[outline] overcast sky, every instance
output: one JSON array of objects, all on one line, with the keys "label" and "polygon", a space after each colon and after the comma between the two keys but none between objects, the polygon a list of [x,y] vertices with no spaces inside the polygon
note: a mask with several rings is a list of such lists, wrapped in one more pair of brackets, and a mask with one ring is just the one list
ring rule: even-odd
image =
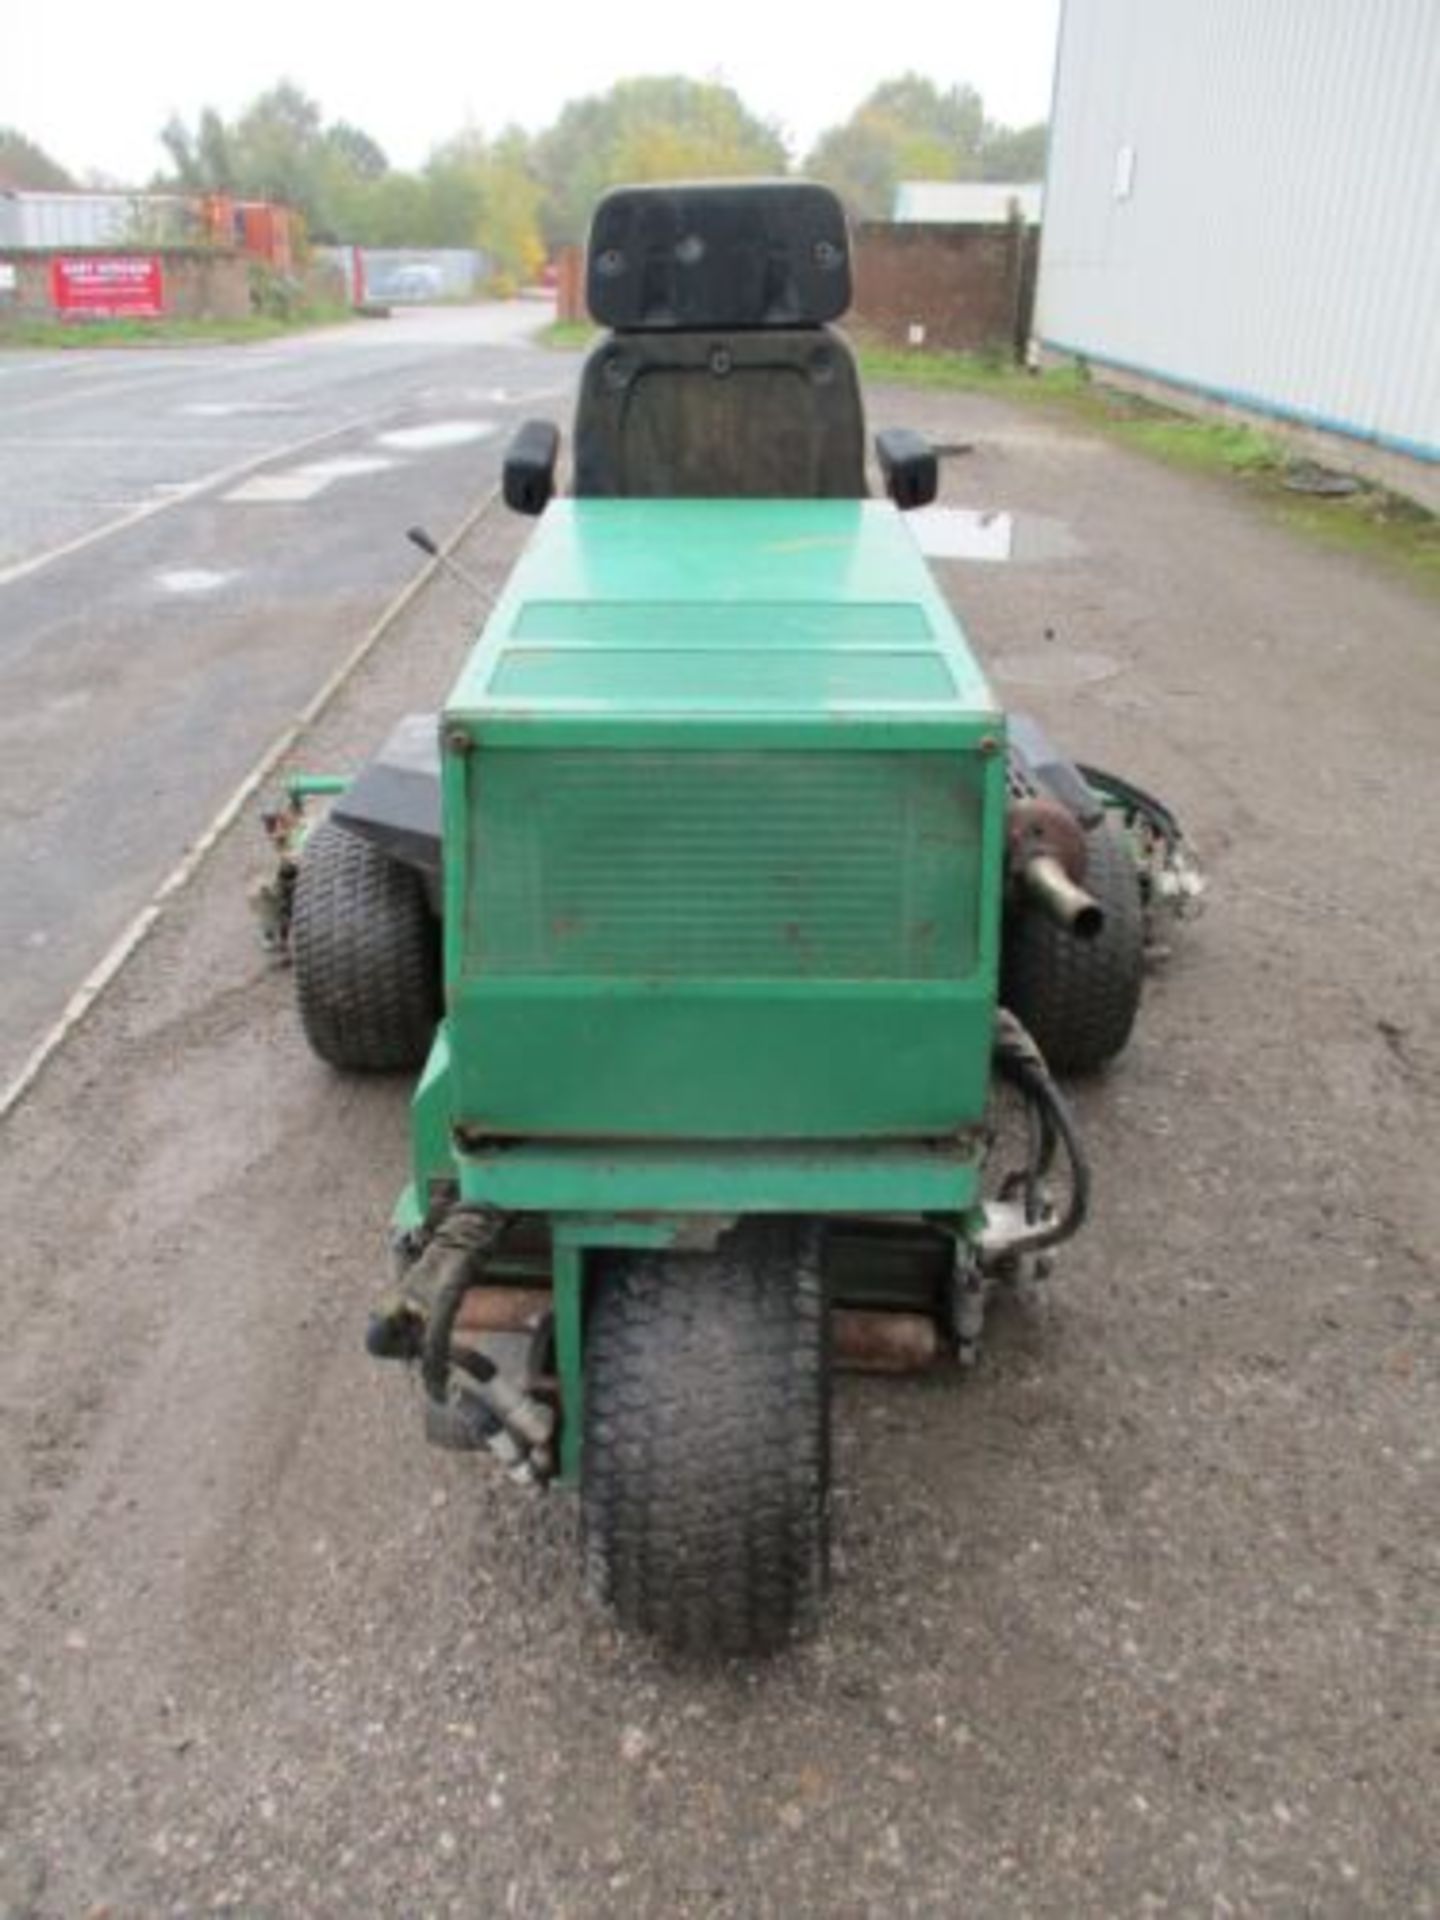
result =
[{"label": "overcast sky", "polygon": [[163,162],[157,132],[173,111],[190,121],[208,103],[230,117],[278,77],[292,77],[317,98],[327,119],[348,119],[377,137],[395,166],[414,167],[438,143],[471,122],[491,133],[510,120],[538,130],[569,100],[629,75],[672,72],[730,82],[755,112],[778,123],[798,153],[881,80],[911,68],[945,86],[965,81],[980,89],[990,118],[1019,125],[1047,117],[1059,0],[903,0],[897,5],[821,7],[782,0],[733,0],[714,6],[690,0],[550,0],[546,3],[427,0],[319,7],[302,0],[251,0],[229,7],[194,0],[6,0],[0,39],[0,124],[17,126],[78,175],[93,167],[139,185]]}]

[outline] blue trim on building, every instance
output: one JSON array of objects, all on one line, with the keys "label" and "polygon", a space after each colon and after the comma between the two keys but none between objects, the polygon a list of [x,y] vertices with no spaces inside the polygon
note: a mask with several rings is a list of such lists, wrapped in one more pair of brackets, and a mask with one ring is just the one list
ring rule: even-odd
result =
[{"label": "blue trim on building", "polygon": [[1192,392],[1202,397],[1280,421],[1317,429],[1431,464],[1440,463],[1440,446],[1362,427],[1308,409],[1287,406],[1246,392],[1215,386],[1040,336],[1040,343],[1045,349]]}]

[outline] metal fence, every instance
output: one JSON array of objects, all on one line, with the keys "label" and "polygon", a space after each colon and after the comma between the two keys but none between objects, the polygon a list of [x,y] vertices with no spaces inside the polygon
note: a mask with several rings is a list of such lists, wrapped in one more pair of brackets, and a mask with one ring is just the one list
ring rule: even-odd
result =
[{"label": "metal fence", "polygon": [[397,304],[470,298],[480,290],[489,266],[485,253],[474,249],[366,248],[332,247],[317,249],[321,256],[338,264],[345,273],[356,300],[373,300]]}]

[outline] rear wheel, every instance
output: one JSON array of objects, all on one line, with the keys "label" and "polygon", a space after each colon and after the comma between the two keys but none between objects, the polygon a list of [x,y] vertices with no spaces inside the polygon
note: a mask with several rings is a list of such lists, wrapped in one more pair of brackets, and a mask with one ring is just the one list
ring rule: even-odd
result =
[{"label": "rear wheel", "polygon": [[1104,910],[1104,927],[1094,939],[1082,940],[1027,902],[1008,918],[1000,998],[1030,1031],[1054,1072],[1080,1075],[1096,1071],[1122,1050],[1131,1033],[1141,997],[1144,957],[1144,924],[1138,867],[1122,830],[1108,818],[1088,834],[1085,885]]},{"label": "rear wheel", "polygon": [[291,939],[301,1022],[312,1050],[330,1065],[344,1070],[381,1071],[417,1068],[424,1063],[440,1012],[438,934],[420,876],[334,820],[323,820],[307,835],[296,878]]},{"label": "rear wheel", "polygon": [[651,1633],[676,1650],[697,1654],[768,1653],[816,1629],[828,1571],[829,1373],[828,1328],[816,1229],[797,1223],[755,1221],[733,1231],[709,1254],[644,1253],[617,1260],[598,1275],[587,1319],[582,1505],[588,1585],[624,1627]]}]

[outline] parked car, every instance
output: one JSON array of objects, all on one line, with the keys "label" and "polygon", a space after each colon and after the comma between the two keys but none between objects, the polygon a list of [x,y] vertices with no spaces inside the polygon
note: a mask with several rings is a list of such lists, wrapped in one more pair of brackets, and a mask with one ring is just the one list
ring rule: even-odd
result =
[{"label": "parked car", "polygon": [[386,297],[394,300],[423,301],[440,297],[444,290],[444,277],[440,268],[431,264],[415,263],[399,267],[389,278],[386,289]]}]

